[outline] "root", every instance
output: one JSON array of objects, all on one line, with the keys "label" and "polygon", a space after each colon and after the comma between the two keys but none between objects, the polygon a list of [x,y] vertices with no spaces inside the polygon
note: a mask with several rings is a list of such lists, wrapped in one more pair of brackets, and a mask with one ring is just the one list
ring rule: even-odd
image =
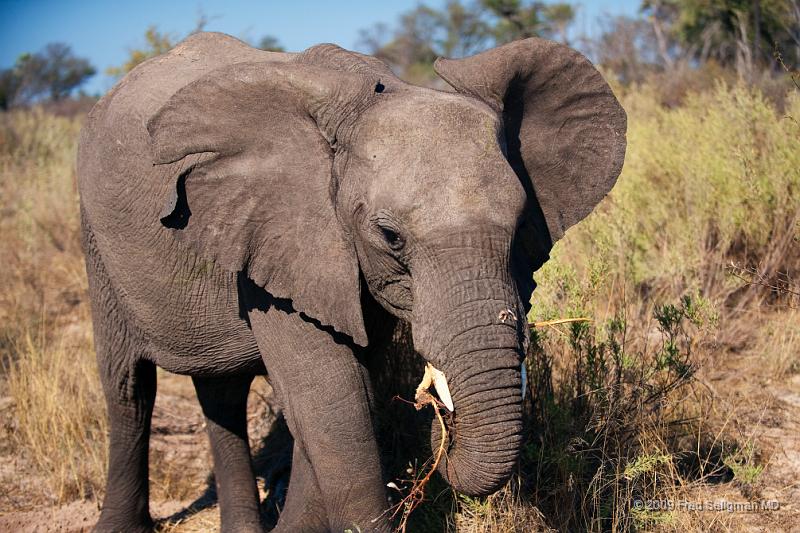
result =
[{"label": "root", "polygon": [[392,511],[391,518],[394,519],[400,516],[399,524],[395,530],[396,533],[406,533],[409,518],[411,514],[424,500],[426,487],[437,468],[445,452],[448,434],[441,410],[446,408],[440,401],[425,390],[418,390],[413,405],[418,411],[429,405],[433,407],[441,432],[441,437],[439,445],[432,462],[430,460],[422,467],[423,471],[427,468],[426,474],[420,478],[416,475],[412,476],[412,487],[406,496],[388,511]]}]

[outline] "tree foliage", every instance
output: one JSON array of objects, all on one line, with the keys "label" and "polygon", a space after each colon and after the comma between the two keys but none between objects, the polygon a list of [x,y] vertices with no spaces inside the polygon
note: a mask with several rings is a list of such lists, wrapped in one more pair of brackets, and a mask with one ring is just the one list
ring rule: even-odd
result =
[{"label": "tree foliage", "polygon": [[257,48],[267,51],[278,52],[284,52],[285,48],[282,46],[277,38],[271,35],[266,35],[262,37],[258,43]]},{"label": "tree foliage", "polygon": [[[183,39],[193,34],[204,30],[210,19],[201,12],[195,25],[194,29],[184,36],[176,37],[172,34],[159,31],[156,26],[149,26],[144,35],[144,47],[129,49],[128,59],[121,65],[106,69],[107,74],[117,78],[121,77],[146,60],[167,52]],[[268,51],[284,52],[284,48],[275,37],[266,34],[255,47]]]},{"label": "tree foliage", "polygon": [[741,73],[758,66],[778,67],[773,58],[778,51],[796,67],[800,64],[800,2],[796,0],[644,0],[641,9],[660,33],[664,43],[671,42],[671,50],[662,45],[662,53],[670,53],[670,61],[685,59],[701,63],[712,59],[722,65],[732,67]]},{"label": "tree foliage", "polygon": [[567,3],[546,4],[542,2],[524,2],[520,0],[485,0],[469,5],[457,0],[449,0],[441,11],[423,4],[401,15],[396,28],[390,29],[386,24],[379,24],[361,32],[360,47],[388,62],[403,76],[412,81],[425,83],[433,78],[432,62],[439,56],[460,57],[473,54],[492,46],[531,36],[553,37],[566,42],[568,29],[574,18],[574,9]]},{"label": "tree foliage", "polygon": [[149,26],[145,33],[145,45],[141,48],[135,48],[129,49],[129,56],[127,61],[120,66],[106,68],[106,74],[119,78],[149,58],[165,53],[175,46],[177,42],[174,37],[167,33],[163,33],[158,30],[156,26]]},{"label": "tree foliage", "polygon": [[609,18],[603,21],[601,34],[590,46],[596,61],[616,74],[623,83],[642,82],[647,75],[655,70],[660,61],[656,37],[652,26],[645,19],[620,16]]},{"label": "tree foliage", "polygon": [[539,36],[567,42],[567,30],[574,20],[575,16],[575,9],[571,4],[562,2],[554,3],[534,2],[526,4],[519,0],[482,0],[481,6],[493,16],[493,32],[497,43],[504,43],[523,38]]},{"label": "tree foliage", "polygon": [[40,52],[22,54],[11,68],[0,71],[0,109],[7,109],[14,106],[26,105],[41,100],[59,101],[67,97],[97,72],[87,59],[75,56],[69,46],[63,43],[50,43]]},{"label": "tree foliage", "polygon": [[600,20],[600,32],[593,36],[578,35],[572,30],[577,8],[571,3],[522,0],[476,0],[469,4],[462,0],[448,0],[441,10],[422,4],[402,14],[394,27],[380,24],[361,32],[360,47],[386,61],[403,77],[415,83],[437,84],[431,65],[437,56],[461,57],[521,38],[542,37],[577,46],[593,60],[616,74],[622,83],[639,82],[655,72],[692,69],[711,63],[744,79],[754,80],[758,72],[788,70],[800,68],[800,0],[642,0],[639,16],[606,17]]}]

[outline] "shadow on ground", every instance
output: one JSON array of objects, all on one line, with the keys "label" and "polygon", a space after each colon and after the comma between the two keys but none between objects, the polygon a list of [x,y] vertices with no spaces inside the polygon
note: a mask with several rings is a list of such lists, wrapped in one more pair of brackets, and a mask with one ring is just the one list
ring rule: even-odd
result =
[{"label": "shadow on ground", "polygon": [[[260,491],[263,496],[261,503],[262,521],[267,528],[273,528],[277,522],[280,510],[284,505],[291,469],[291,458],[294,441],[289,431],[283,416],[279,415],[273,423],[268,433],[255,448],[253,456],[253,465]],[[218,501],[215,479],[213,473],[206,478],[206,487],[202,494],[185,508],[159,521],[159,526],[174,526],[209,508],[216,506]]]}]

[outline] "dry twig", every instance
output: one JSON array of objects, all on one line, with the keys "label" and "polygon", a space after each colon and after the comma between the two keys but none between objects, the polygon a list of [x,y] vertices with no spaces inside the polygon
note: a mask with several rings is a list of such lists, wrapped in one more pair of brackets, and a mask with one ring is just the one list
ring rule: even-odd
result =
[{"label": "dry twig", "polygon": [[741,266],[731,261],[726,270],[729,274],[742,281],[749,286],[759,286],[770,290],[777,294],[786,296],[788,300],[787,306],[790,308],[796,307],[794,301],[800,301],[800,287],[795,284],[788,273],[782,272],[771,273],[746,266]]},{"label": "dry twig", "polygon": [[536,322],[529,324],[529,328],[551,327],[558,332],[564,334],[561,330],[555,327],[557,325],[569,323],[582,322],[592,322],[592,319],[585,317],[578,317],[576,318],[565,318],[549,320]]},{"label": "dry twig", "polygon": [[[424,500],[425,488],[433,474],[437,469],[442,457],[446,450],[447,432],[441,410],[445,408],[443,404],[426,390],[418,389],[416,395],[414,406],[418,411],[429,405],[432,406],[440,426],[441,434],[440,443],[432,462],[427,470],[426,474],[421,478],[414,477],[412,486],[408,494],[398,503],[389,510],[393,510],[391,517],[393,519],[400,515],[400,520],[395,532],[406,533],[409,518],[411,514]],[[397,397],[395,397],[407,403],[412,403]],[[427,467],[423,464],[423,470]]]}]

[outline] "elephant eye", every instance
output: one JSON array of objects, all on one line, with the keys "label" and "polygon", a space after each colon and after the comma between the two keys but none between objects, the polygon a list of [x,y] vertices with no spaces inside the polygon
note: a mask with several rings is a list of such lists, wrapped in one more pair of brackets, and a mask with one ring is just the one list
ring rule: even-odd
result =
[{"label": "elephant eye", "polygon": [[386,242],[390,248],[394,250],[398,250],[402,248],[404,244],[403,240],[397,232],[389,228],[380,225],[380,229]]}]

